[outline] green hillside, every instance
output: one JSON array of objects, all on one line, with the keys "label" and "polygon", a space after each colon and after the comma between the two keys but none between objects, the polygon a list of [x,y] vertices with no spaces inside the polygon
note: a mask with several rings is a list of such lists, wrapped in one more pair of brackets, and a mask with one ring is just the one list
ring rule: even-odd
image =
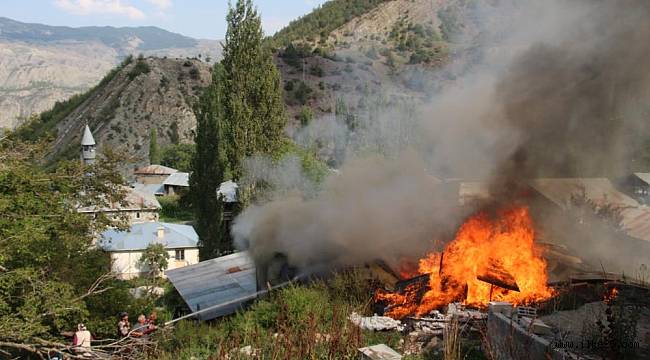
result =
[{"label": "green hillside", "polygon": [[304,40],[313,41],[319,37],[326,38],[332,31],[353,19],[373,9],[377,6],[390,0],[331,0],[320,6],[310,13],[291,22],[288,26],[281,30],[272,37],[272,41],[275,46],[285,46],[294,41],[299,40]]}]

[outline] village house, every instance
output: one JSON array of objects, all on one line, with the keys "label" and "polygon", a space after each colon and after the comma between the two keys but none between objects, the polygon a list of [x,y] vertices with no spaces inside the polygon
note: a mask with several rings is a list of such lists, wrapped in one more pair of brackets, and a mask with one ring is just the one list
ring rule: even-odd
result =
[{"label": "village house", "polygon": [[163,182],[163,190],[165,195],[177,195],[189,189],[189,173],[185,172],[176,172],[168,176]]},{"label": "village house", "polygon": [[168,167],[160,165],[150,165],[148,166],[142,167],[134,170],[134,173],[137,183],[148,185],[149,184],[162,184],[171,174],[179,172],[178,170]]},{"label": "village house", "polygon": [[[112,218],[125,217],[129,224],[157,221],[159,212],[161,206],[157,199],[152,195],[130,187],[124,187],[126,194],[124,201],[117,203],[112,203],[106,206],[101,207],[95,206],[84,206],[77,209],[78,212],[87,214],[94,218],[100,213]],[[90,165],[94,163],[96,156],[96,144],[91,131],[87,124],[84,129],[81,145],[81,159],[85,164]]]},{"label": "village house", "polygon": [[134,189],[129,187],[124,187],[126,193],[126,197],[122,203],[113,203],[106,207],[89,206],[79,208],[78,212],[87,214],[94,217],[101,213],[112,218],[124,217],[127,221],[129,225],[138,223],[158,221],[159,217],[159,213],[161,206],[155,196]]},{"label": "village house", "polygon": [[195,264],[199,262],[198,236],[193,227],[188,225],[175,224],[158,222],[146,222],[148,223],[133,224],[128,232],[115,229],[109,229],[102,233],[98,245],[111,256],[111,270],[121,279],[130,279],[148,274],[149,269],[140,263],[140,259],[145,249],[152,244],[163,244],[169,256],[167,271]]}]

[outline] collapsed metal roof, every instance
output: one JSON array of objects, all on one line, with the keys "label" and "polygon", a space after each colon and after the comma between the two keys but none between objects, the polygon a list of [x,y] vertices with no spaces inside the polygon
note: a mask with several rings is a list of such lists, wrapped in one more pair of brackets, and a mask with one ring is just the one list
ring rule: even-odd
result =
[{"label": "collapsed metal roof", "polygon": [[[201,262],[197,264],[167,271],[165,273],[189,307],[193,312],[227,302],[254,295],[257,290],[255,265],[248,252],[245,251]],[[233,313],[246,301],[242,300],[225,306],[201,313],[196,316],[201,320],[208,320]]]},{"label": "collapsed metal roof", "polygon": [[542,178],[529,181],[530,186],[542,195],[562,208],[567,208],[570,204],[572,196],[579,195],[584,191],[585,197],[599,204],[611,204],[624,207],[636,207],[640,205],[637,201],[617,190],[611,182],[605,178]]}]

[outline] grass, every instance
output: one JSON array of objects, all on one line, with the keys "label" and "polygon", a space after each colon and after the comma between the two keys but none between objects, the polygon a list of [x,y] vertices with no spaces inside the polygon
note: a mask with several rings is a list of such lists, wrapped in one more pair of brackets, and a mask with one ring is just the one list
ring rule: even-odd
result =
[{"label": "grass", "polygon": [[[358,347],[385,343],[394,348],[398,348],[402,335],[395,332],[366,332],[353,325],[347,318],[352,311],[368,314],[373,286],[358,273],[353,271],[338,274],[329,281],[316,281],[308,286],[292,285],[258,300],[246,310],[212,323],[201,323],[190,321],[181,321],[173,331],[162,336],[159,351],[151,356],[157,359],[224,359],[250,359],[240,350],[248,345],[258,358],[265,359],[358,359]],[[413,360],[425,358],[412,356],[404,358]]]}]

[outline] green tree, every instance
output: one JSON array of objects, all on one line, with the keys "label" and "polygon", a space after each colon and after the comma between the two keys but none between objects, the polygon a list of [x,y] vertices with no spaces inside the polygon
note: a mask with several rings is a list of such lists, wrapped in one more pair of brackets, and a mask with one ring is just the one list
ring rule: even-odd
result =
[{"label": "green tree", "polygon": [[222,205],[217,196],[217,190],[224,177],[224,152],[221,145],[222,133],[222,116],[220,96],[220,84],[222,76],[222,68],[220,64],[216,64],[213,69],[213,76],[211,85],[205,91],[194,110],[197,120],[197,125],[195,141],[196,146],[192,164],[192,172],[190,176],[190,189],[189,198],[196,217],[196,227],[200,242],[200,259],[204,260],[216,257],[222,252],[230,249],[230,244],[224,235],[222,223]]},{"label": "green tree", "polygon": [[157,139],[157,132],[156,128],[152,128],[150,132],[149,155],[149,160],[150,164],[160,164],[160,150],[158,146]]},{"label": "green tree", "polygon": [[180,143],[182,144],[172,145],[162,148],[160,164],[166,166],[176,169],[183,172],[188,172],[192,171],[192,162],[195,152],[195,144],[190,144]]},{"label": "green tree", "polygon": [[242,159],[257,153],[271,154],[278,150],[284,137],[284,131],[286,120],[279,73],[273,62],[272,55],[268,47],[263,46],[263,34],[260,17],[251,0],[238,0],[234,7],[230,7],[227,17],[228,28],[226,34],[222,60],[224,75],[221,83],[223,110],[225,125],[225,133],[228,145],[226,150],[233,177],[238,180],[242,174]]},{"label": "green tree", "polygon": [[312,120],[314,115],[312,110],[311,108],[307,106],[303,106],[300,113],[298,117],[302,127],[304,127],[310,124]]},{"label": "green tree", "polygon": [[[63,342],[59,333],[73,329],[75,324],[90,319],[89,305],[110,290],[105,287],[106,275],[110,264],[105,254],[92,247],[93,236],[109,226],[126,227],[122,219],[100,215],[92,217],[78,211],[80,207],[92,206],[100,209],[124,201],[125,183],[114,167],[122,160],[110,151],[104,152],[92,166],[85,166],[79,161],[60,162],[53,171],[46,171],[40,164],[45,152],[45,146],[25,143],[17,140],[15,134],[10,134],[0,142],[0,336],[3,340],[0,346],[1,355],[21,358],[30,353],[37,356],[45,353],[44,347],[53,347],[52,342]],[[33,345],[27,348],[20,348],[21,343]]]},{"label": "green tree", "polygon": [[143,268],[147,269],[150,276],[155,277],[159,276],[161,272],[165,270],[168,266],[169,255],[165,248],[163,244],[158,243],[154,243],[147,246],[147,247],[143,252],[139,261],[139,265]]}]

